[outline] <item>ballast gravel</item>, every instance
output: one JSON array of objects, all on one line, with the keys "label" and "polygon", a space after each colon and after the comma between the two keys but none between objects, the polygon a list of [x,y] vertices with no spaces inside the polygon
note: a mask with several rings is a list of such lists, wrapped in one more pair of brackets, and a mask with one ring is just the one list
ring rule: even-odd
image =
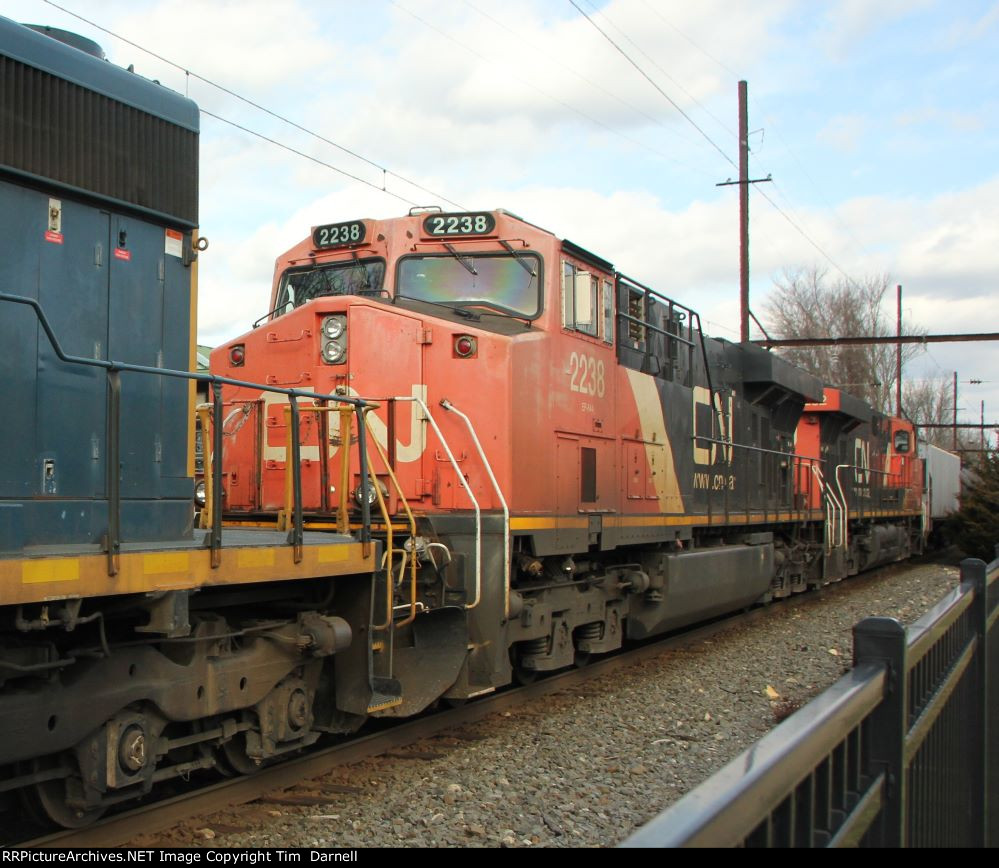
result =
[{"label": "ballast gravel", "polygon": [[352,764],[267,799],[188,822],[169,831],[129,842],[137,846],[274,847],[567,847],[615,845],[762,736],[778,722],[839,678],[852,664],[852,625],[870,615],[892,616],[907,624],[919,618],[958,582],[958,567],[933,564],[900,566],[833,585],[793,605],[773,605],[770,616],[747,626],[736,626],[686,649],[668,651],[653,659],[395,751],[387,755]]}]

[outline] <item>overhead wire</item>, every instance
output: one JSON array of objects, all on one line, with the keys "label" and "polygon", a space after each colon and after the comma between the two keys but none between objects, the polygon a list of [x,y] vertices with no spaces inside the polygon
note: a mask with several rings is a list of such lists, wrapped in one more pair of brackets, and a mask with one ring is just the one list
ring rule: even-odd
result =
[{"label": "overhead wire", "polygon": [[[672,162],[683,165],[674,157],[642,141],[613,128],[608,124],[539,87],[535,83],[514,74],[513,77],[554,103],[581,117],[611,134]],[[392,5],[426,27],[470,54],[488,62],[493,62],[483,54],[394,0],[388,0]],[[509,74],[509,70],[504,71]]]},{"label": "overhead wire", "polygon": [[666,91],[645,72],[633,58],[617,44],[609,34],[594,21],[592,17],[573,0],[567,0],[615,49],[631,65],[681,114],[722,157],[726,161],[738,169],[738,164],[720,147]]},{"label": "overhead wire", "polygon": [[[384,178],[390,176],[437,199],[464,210],[464,206],[344,146],[264,106],[213,80],[199,74],[174,61],[51,0],[42,0],[47,4],[180,71],[186,75],[214,88],[273,118],[381,171]],[[202,109],[202,113],[310,160],[403,201],[412,204],[409,200],[388,190],[384,184],[380,186],[281,143],[276,140]]]},{"label": "overhead wire", "polygon": [[619,27],[607,13],[606,10],[597,9],[593,0],[585,0],[592,9],[612,27],[637,51],[668,80],[680,90],[692,103],[696,105],[734,139],[738,141],[738,133],[734,130],[723,120],[716,115],[689,91],[651,56]]},{"label": "overhead wire", "polygon": [[226,124],[239,130],[311,161],[402,201],[411,206],[416,207],[418,203],[408,199],[401,195],[348,172],[322,160],[249,128],[202,108],[200,112],[204,115]]},{"label": "overhead wire", "polygon": [[[548,50],[527,39],[508,25],[477,6],[469,0],[464,0],[465,5],[490,22],[538,51],[538,56],[548,63],[559,67],[569,72],[581,81],[630,109],[653,123],[689,142],[692,141],[681,135],[677,129],[666,124],[662,120],[617,94],[568,65],[549,55]],[[707,172],[700,168],[676,159],[667,157],[678,164],[708,176]]]},{"label": "overhead wire", "polygon": [[[127,38],[51,0],[42,0],[47,4],[119,40],[273,118],[381,171],[384,177],[381,186],[243,125],[202,108],[201,113],[338,173],[350,179],[411,205],[418,203],[386,188],[384,179],[390,176],[431,196],[459,208],[464,206],[356,152],[237,92]],[[575,0],[568,1],[687,121],[729,164],[737,165],[725,152],[677,102],[645,72],[634,59],[611,38]],[[680,162],[633,137],[626,135],[560,99],[534,86],[543,95],[611,133],[675,162]],[[850,280],[849,276],[798,224],[765,193],[758,191],[832,266]],[[473,54],[484,59],[483,55],[436,27],[394,0],[389,0],[398,8],[429,28]],[[700,105],[684,88],[643,51],[638,48],[644,56],[696,103]],[[636,45],[618,26],[610,22],[631,44]],[[480,14],[490,17],[472,5],[468,4]],[[600,89],[617,99],[605,89]]]},{"label": "overhead wire", "polygon": [[[827,208],[864,255],[869,258],[873,256],[850,226],[832,205],[800,159],[787,142],[773,118],[755,96],[751,95],[750,98],[759,110],[768,128],[773,130],[785,151],[791,158]],[[715,56],[673,23],[657,9],[646,0],[642,0],[644,6],[705,57],[714,63],[721,69],[738,79],[740,74]],[[797,210],[787,193],[777,181],[771,178],[771,182],[792,211]],[[771,175],[757,153],[750,151],[750,157],[761,167],[762,171]]]},{"label": "overhead wire", "polygon": [[[603,29],[593,19],[575,0],[567,0],[612,46],[621,55],[681,114],[724,159],[734,167],[739,167],[728,155],[658,83]],[[769,196],[755,185],[753,185],[757,192],[825,259],[852,284],[856,282],[818,243]]]}]

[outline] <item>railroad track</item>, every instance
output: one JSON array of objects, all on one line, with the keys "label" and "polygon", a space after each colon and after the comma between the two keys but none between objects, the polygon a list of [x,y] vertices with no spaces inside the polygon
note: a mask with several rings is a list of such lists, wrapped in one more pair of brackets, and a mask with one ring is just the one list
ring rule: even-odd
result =
[{"label": "railroad track", "polygon": [[384,754],[447,730],[479,721],[492,714],[512,709],[532,700],[635,665],[670,650],[690,646],[736,626],[747,626],[765,619],[773,612],[818,601],[841,590],[862,587],[900,566],[892,565],[852,578],[848,583],[829,585],[818,593],[799,594],[784,601],[780,607],[766,606],[725,616],[707,624],[594,661],[582,668],[561,672],[529,685],[513,687],[456,708],[441,710],[321,749],[250,775],[226,780],[107,817],[83,829],[60,831],[17,844],[22,847],[106,847],[122,845],[140,834],[145,836],[169,829],[182,821],[249,803],[261,797],[327,773],[337,767]]}]

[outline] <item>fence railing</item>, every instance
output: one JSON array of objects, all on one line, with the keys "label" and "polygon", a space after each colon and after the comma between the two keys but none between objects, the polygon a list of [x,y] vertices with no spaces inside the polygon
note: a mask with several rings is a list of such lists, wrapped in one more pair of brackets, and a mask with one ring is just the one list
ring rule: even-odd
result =
[{"label": "fence railing", "polygon": [[626,839],[623,847],[738,846],[763,847],[816,847],[837,846],[942,847],[999,845],[999,745],[992,744],[999,731],[999,556],[989,565],[975,558],[961,562],[961,584],[908,629],[891,618],[867,618],[854,627],[854,669],[692,792]]}]

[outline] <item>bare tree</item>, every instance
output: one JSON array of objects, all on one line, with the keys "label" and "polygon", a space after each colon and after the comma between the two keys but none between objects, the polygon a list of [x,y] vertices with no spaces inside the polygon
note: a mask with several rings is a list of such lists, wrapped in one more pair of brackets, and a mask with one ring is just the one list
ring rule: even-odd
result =
[{"label": "bare tree", "polygon": [[[786,271],[775,282],[775,289],[764,304],[764,313],[770,333],[778,337],[811,338],[858,336],[889,336],[895,333],[893,320],[884,316],[883,305],[890,283],[889,275],[873,275],[860,281],[833,279],[821,268]],[[818,376],[829,386],[839,387],[862,398],[879,410],[893,413],[896,375],[896,346],[880,344],[833,347],[788,348],[781,351],[786,358]],[[923,351],[916,344],[904,344],[903,349],[903,364]],[[905,334],[926,333],[909,327]]]},{"label": "bare tree", "polygon": [[[903,410],[906,416],[917,425],[929,423],[946,424],[952,421],[954,400],[950,377],[933,380],[903,381]],[[920,430],[919,434],[921,439],[939,447],[950,450],[953,446],[953,429],[926,428]],[[966,445],[967,436],[959,436],[959,445]]]}]

